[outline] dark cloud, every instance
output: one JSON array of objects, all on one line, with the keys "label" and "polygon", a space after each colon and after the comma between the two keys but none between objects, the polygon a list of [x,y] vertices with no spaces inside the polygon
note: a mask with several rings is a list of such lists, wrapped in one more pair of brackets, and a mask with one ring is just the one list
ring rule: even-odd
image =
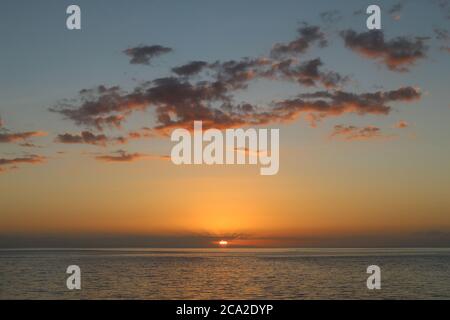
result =
[{"label": "dark cloud", "polygon": [[197,74],[203,70],[208,64],[207,62],[201,61],[193,61],[191,62],[181,66],[172,68],[173,72],[180,76],[191,76]]},{"label": "dark cloud", "polygon": [[132,162],[143,158],[144,156],[143,154],[137,153],[130,154],[125,151],[121,150],[115,152],[115,153],[111,155],[107,155],[97,156],[96,159],[100,161],[109,162]]},{"label": "dark cloud", "polygon": [[75,134],[75,135],[67,133],[58,135],[55,140],[56,142],[68,144],[79,144],[83,143],[88,144],[105,146],[108,140],[108,138],[103,134],[96,135],[88,131],[84,131],[80,133],[82,134]]},{"label": "dark cloud", "polygon": [[[223,80],[216,80],[211,82],[203,81],[193,84],[186,80],[174,77],[157,79],[137,88],[134,92],[130,93],[117,94],[116,90],[104,90],[114,97],[112,99],[102,94],[90,101],[85,101],[81,106],[62,110],[62,114],[72,114],[76,115],[75,121],[84,120],[86,125],[94,123],[98,116],[105,116],[104,112],[122,112],[123,118],[135,110],[143,110],[151,106],[154,110],[156,115],[156,125],[152,128],[151,134],[169,135],[172,129],[177,128],[192,129],[192,125],[195,120],[202,120],[205,129],[213,127],[220,129],[250,125],[262,125],[294,119],[300,113],[307,113],[309,118],[315,122],[329,115],[339,115],[345,113],[368,114],[386,114],[390,113],[390,108],[386,103],[394,101],[412,101],[420,98],[420,93],[412,87],[407,87],[392,91],[371,93],[355,94],[342,91],[319,91],[314,93],[304,94],[295,99],[287,99],[262,109],[256,106],[246,103],[237,104],[233,102],[229,94],[237,84],[242,85],[241,80],[236,80],[236,72],[231,72],[232,76],[225,77],[231,84]],[[307,63],[301,68],[302,76],[301,80],[306,83],[307,75],[313,79],[319,74],[319,81],[323,81],[320,75],[315,68],[318,62],[314,62],[312,67]],[[104,107],[104,100],[114,102]]]},{"label": "dark cloud", "polygon": [[71,134],[67,133],[63,134],[60,134],[56,137],[55,142],[63,143],[68,144],[89,144],[101,146],[105,146],[108,144],[124,144],[131,140],[147,138],[154,137],[156,133],[152,129],[144,127],[143,129],[131,131],[127,134],[125,136],[109,137],[103,134],[95,134],[89,131],[84,131],[79,134]]},{"label": "dark cloud", "polygon": [[72,120],[78,125],[82,125],[90,127],[95,127],[101,131],[106,126],[120,128],[122,123],[129,114],[134,110],[142,110],[146,108],[145,101],[141,101],[142,97],[138,87],[135,93],[129,94],[125,94],[120,88],[116,86],[108,88],[102,85],[92,89],[84,89],[80,91],[79,106],[75,107],[71,104],[67,102],[60,103],[56,106],[49,109],[50,111],[60,113],[68,119]]},{"label": "dark cloud", "polygon": [[294,64],[294,60],[290,59],[284,60],[279,63],[274,64],[269,72],[272,76],[277,75],[284,79],[293,80],[305,86],[315,86],[320,84],[327,88],[336,88],[346,83],[349,79],[349,78],[332,71],[322,72],[319,69],[323,64],[320,58],[310,60],[306,61],[299,65]]},{"label": "dark cloud", "polygon": [[385,92],[380,91],[373,93],[366,93],[358,94],[341,91],[320,91],[312,93],[299,94],[298,98],[285,100],[276,103],[276,110],[279,117],[286,119],[294,119],[303,113],[307,113],[307,119],[314,125],[323,118],[330,116],[338,116],[347,113],[353,113],[361,115],[370,114],[385,115],[390,113],[391,108],[387,103],[398,101],[411,101],[418,100],[421,95],[419,91],[411,87],[404,87],[399,89]]},{"label": "dark cloud", "polygon": [[[347,83],[349,78],[333,71],[323,69],[323,61],[319,58],[299,62],[293,55],[304,52],[312,45],[326,45],[325,34],[316,26],[303,25],[298,31],[300,36],[289,44],[276,44],[271,52],[272,58],[254,58],[248,57],[237,60],[217,61],[210,63],[202,61],[193,61],[172,69],[175,75],[156,79],[139,84],[129,92],[116,86],[108,87],[101,85],[92,89],[80,90],[78,99],[64,101],[49,109],[82,126],[102,130],[107,127],[121,128],[124,121],[135,112],[151,109],[155,116],[155,125],[144,134],[148,136],[161,135],[167,136],[175,128],[184,128],[191,130],[194,121],[201,120],[205,129],[212,128],[222,129],[235,127],[263,125],[292,120],[302,113],[313,123],[329,115],[339,115],[345,113],[368,114],[388,114],[390,110],[389,102],[399,100],[393,95],[416,94],[410,100],[421,96],[413,89],[406,88],[385,92],[355,94],[344,91],[340,88]],[[321,91],[276,102],[269,102],[263,106],[254,105],[244,101],[240,102],[235,101],[235,95],[240,90],[246,89],[252,80],[269,79],[275,81],[290,81],[298,83],[302,87],[319,86],[331,91]],[[131,132],[127,135],[111,138],[94,134],[90,142],[79,135],[62,135],[57,139],[71,143],[90,143],[103,145],[107,142],[116,143],[123,143],[143,136],[143,132]],[[399,50],[393,49],[400,40],[393,40],[386,43],[381,35],[381,44],[389,53],[388,61],[405,59]],[[345,36],[352,48],[367,37],[348,30]],[[200,77],[191,78],[192,74]],[[101,137],[98,142],[95,137]]]},{"label": "dark cloud", "polygon": [[140,64],[149,65],[152,59],[161,55],[171,52],[172,50],[171,48],[160,46],[162,45],[154,45],[150,46],[141,46],[125,49],[124,53],[131,58],[130,61],[131,64]]},{"label": "dark cloud", "polygon": [[231,91],[239,89],[245,89],[249,81],[261,76],[265,67],[270,68],[271,64],[271,60],[264,58],[244,58],[240,60],[231,60],[223,62],[216,62],[211,65],[211,69],[216,72],[215,78],[227,88],[227,91]]},{"label": "dark cloud", "polygon": [[271,56],[277,58],[285,56],[294,56],[307,51],[312,45],[317,44],[321,47],[327,46],[327,41],[324,34],[321,30],[319,26],[312,26],[305,24],[298,29],[298,38],[286,44],[280,43],[274,45],[271,52]]},{"label": "dark cloud", "polygon": [[62,104],[50,110],[60,113],[80,125],[92,126],[102,130],[105,123],[98,120],[113,117],[123,120],[135,110],[144,110],[151,106],[155,108],[159,128],[177,125],[188,120],[211,120],[211,122],[225,124],[231,120],[218,108],[213,107],[214,103],[222,104],[231,100],[227,93],[236,86],[241,86],[243,82],[238,71],[228,83],[222,80],[218,80],[210,82],[205,81],[195,84],[183,79],[174,77],[162,78],[151,81],[137,88],[131,93],[122,93],[118,88],[101,90],[95,90],[98,95],[87,98],[83,95],[81,99],[81,105],[73,105]]},{"label": "dark cloud", "polygon": [[375,30],[359,33],[352,30],[342,31],[341,34],[347,47],[354,51],[359,53],[367,58],[374,59],[386,65],[391,71],[407,71],[410,66],[414,65],[416,61],[425,57],[428,48],[424,43],[423,39],[417,38],[413,39],[405,37],[398,37],[388,41],[385,40],[383,31],[379,30]]}]

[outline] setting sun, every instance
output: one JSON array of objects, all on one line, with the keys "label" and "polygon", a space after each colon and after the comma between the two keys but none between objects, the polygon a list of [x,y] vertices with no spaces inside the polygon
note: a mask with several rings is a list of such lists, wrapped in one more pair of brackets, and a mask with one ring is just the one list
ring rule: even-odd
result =
[{"label": "setting sun", "polygon": [[224,240],[221,240],[219,243],[220,246],[227,246],[228,245],[228,241]]}]

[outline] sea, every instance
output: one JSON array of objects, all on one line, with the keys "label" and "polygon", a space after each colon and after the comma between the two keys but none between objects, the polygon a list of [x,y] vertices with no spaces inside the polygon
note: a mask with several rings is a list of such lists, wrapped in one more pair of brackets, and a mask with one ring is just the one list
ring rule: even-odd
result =
[{"label": "sea", "polygon": [[[450,249],[373,249],[310,249],[300,248],[278,249],[235,249],[231,248],[205,249],[100,249],[0,249],[0,299],[235,299],[450,299]],[[66,283],[71,274],[65,273],[71,264],[80,267],[81,290],[69,290]],[[371,275],[366,270],[373,265],[380,267],[380,289],[368,289],[367,280]]]}]

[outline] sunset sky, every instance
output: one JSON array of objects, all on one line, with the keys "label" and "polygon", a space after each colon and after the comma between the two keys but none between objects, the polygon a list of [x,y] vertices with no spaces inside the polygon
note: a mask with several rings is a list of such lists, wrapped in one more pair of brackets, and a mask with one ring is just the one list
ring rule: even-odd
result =
[{"label": "sunset sky", "polygon": [[[31,246],[215,246],[221,238],[236,246],[450,246],[450,1],[206,1],[4,1],[0,6],[0,247]],[[175,166],[167,157],[174,143],[170,142],[170,131],[176,127],[191,128],[195,119],[219,129],[243,127],[280,128],[280,170],[276,176],[261,176],[256,165]],[[82,9],[82,31],[67,31],[65,7],[76,2]],[[382,9],[382,31],[367,31],[365,7],[377,3]]]}]

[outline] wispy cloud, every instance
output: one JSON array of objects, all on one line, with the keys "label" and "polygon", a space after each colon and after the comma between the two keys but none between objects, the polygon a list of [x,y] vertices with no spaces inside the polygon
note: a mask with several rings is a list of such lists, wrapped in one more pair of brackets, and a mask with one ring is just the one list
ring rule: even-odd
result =
[{"label": "wispy cloud", "polygon": [[44,163],[47,159],[46,157],[38,155],[26,155],[26,156],[7,159],[8,158],[0,158],[0,172],[4,172],[8,170],[15,169],[17,169],[17,165],[20,164],[33,164],[31,165]]},{"label": "wispy cloud", "polygon": [[330,135],[331,138],[335,138],[342,139],[346,141],[362,141],[378,139],[387,139],[392,138],[392,136],[384,135],[379,127],[374,126],[370,126],[360,127],[354,126],[336,125],[333,131]]},{"label": "wispy cloud", "polygon": [[127,153],[127,152],[123,150],[119,150],[112,153],[113,154],[95,156],[95,159],[104,162],[116,162],[120,163],[129,162],[133,162],[139,160],[150,160],[152,159],[167,160],[171,158],[169,156],[151,155],[139,153]]},{"label": "wispy cloud", "polygon": [[46,136],[48,132],[40,131],[34,131],[16,132],[12,132],[4,127],[4,123],[1,117],[0,118],[0,143],[9,143],[22,142],[33,137],[39,137]]}]

